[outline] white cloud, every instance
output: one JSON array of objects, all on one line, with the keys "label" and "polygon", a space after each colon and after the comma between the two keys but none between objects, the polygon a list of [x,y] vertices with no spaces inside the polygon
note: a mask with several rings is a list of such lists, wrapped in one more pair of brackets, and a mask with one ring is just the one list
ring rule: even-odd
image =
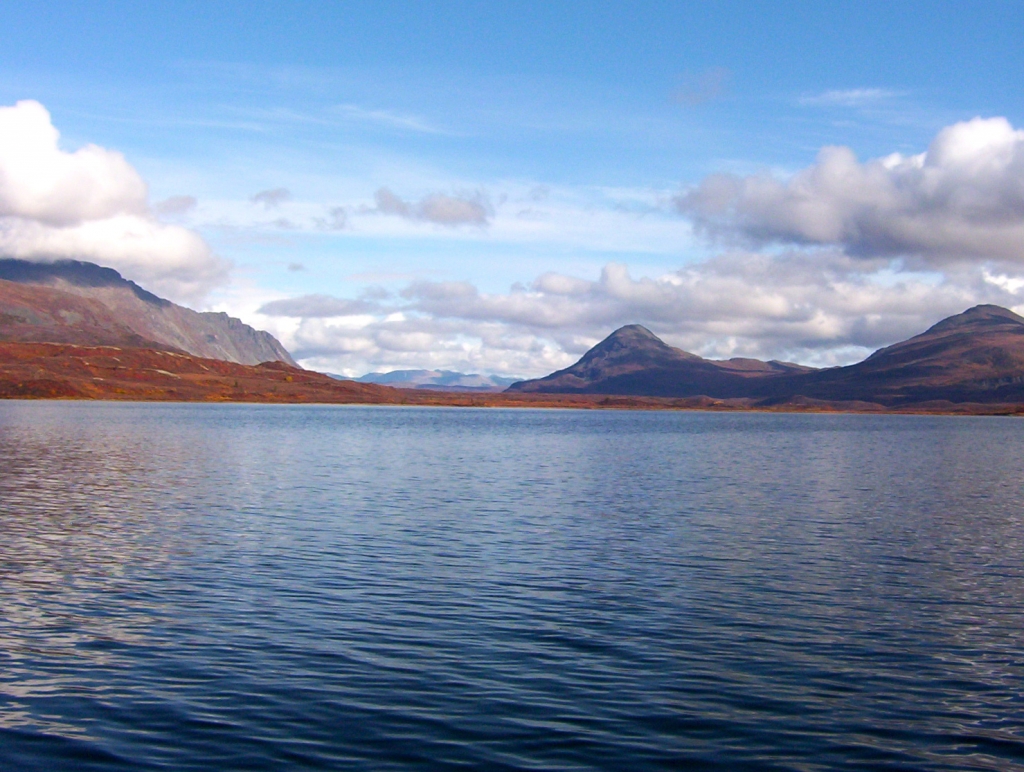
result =
[{"label": "white cloud", "polygon": [[0,221],[0,254],[30,260],[79,259],[112,267],[156,294],[184,302],[201,300],[210,288],[227,279],[227,263],[212,256],[206,244],[198,234],[184,228],[163,224],[151,218],[128,215],[118,215],[104,219],[85,221],[77,225],[58,228],[33,220],[10,218]]},{"label": "white cloud", "polygon": [[677,210],[692,219],[698,230],[714,238],[757,244],[774,243],[837,246],[857,256],[900,256],[931,265],[980,260],[1024,262],[1024,131],[1014,129],[1005,118],[975,119],[943,128],[923,154],[908,156],[897,154],[860,163],[848,147],[823,147],[815,164],[784,181],[769,175],[742,176],[715,174],[676,199]]},{"label": "white cloud", "polygon": [[264,316],[251,319],[279,331],[286,346],[307,366],[356,376],[366,371],[425,367],[524,376],[542,375],[572,363],[588,348],[621,325],[642,322],[672,344],[713,359],[740,356],[793,360],[815,365],[843,364],[858,360],[879,347],[915,335],[940,319],[984,301],[1012,307],[1024,302],[1024,282],[1019,274],[993,274],[985,269],[965,265],[954,274],[898,272],[889,260],[853,258],[832,249],[814,252],[796,251],[780,255],[730,253],[653,278],[631,276],[625,266],[609,263],[595,281],[549,272],[538,277],[530,287],[490,295],[465,282],[415,282],[385,306],[333,298],[282,300],[261,311],[297,314],[291,319]]},{"label": "white cloud", "polygon": [[847,107],[863,107],[904,95],[902,92],[879,88],[855,88],[843,90],[829,90],[817,95],[801,97],[800,103],[806,105],[834,106]]},{"label": "white cloud", "polygon": [[199,235],[187,229],[159,222],[148,210],[146,184],[120,153],[89,145],[70,153],[59,148],[59,133],[45,108],[36,101],[21,101],[13,106],[0,107],[0,254],[37,261],[67,258],[91,261],[114,268],[158,294],[185,302],[198,302],[210,288],[226,279],[228,264],[214,256]]},{"label": "white cloud", "polygon": [[27,100],[0,108],[0,215],[30,219],[56,226],[77,224],[82,221],[129,213],[139,215],[146,211],[147,188],[142,179],[121,154],[89,144],[70,154],[58,148],[59,132],[52,125],[48,111],[38,102]]}]

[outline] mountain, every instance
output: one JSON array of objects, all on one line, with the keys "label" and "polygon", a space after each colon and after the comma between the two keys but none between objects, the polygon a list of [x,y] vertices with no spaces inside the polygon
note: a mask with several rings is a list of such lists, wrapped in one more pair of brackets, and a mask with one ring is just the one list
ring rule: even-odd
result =
[{"label": "mountain", "polygon": [[381,384],[404,389],[427,389],[441,391],[491,392],[501,392],[517,380],[498,376],[487,376],[443,370],[399,370],[386,373],[373,372],[355,379],[357,382]]},{"label": "mountain", "polygon": [[13,259],[0,259],[0,341],[44,342],[142,347],[178,350],[200,357],[251,365],[267,361],[280,361],[295,366],[291,356],[271,334],[255,329],[224,313],[197,312],[158,297],[122,277],[117,271],[86,262],[64,260],[51,263],[36,263]]},{"label": "mountain", "polygon": [[511,385],[510,392],[573,393],[668,397],[748,398],[766,405],[804,399],[838,402],[854,401],[897,406],[933,401],[991,403],[1024,402],[1024,319],[1006,308],[984,304],[943,320],[919,335],[880,350],[856,365],[818,370],[780,362],[760,362],[756,360],[710,361],[668,346],[649,331],[637,325],[621,328],[585,354],[576,365],[543,378]]},{"label": "mountain", "polygon": [[1007,309],[993,305],[981,305],[941,321],[919,335],[879,350],[858,364],[816,372],[791,386],[799,387],[800,393],[813,398],[836,400],[858,399],[893,405],[936,400],[955,402],[1024,402],[1024,318]]},{"label": "mountain", "polygon": [[739,358],[721,361],[709,360],[667,345],[642,325],[630,325],[619,329],[587,352],[576,364],[543,378],[515,383],[508,390],[512,392],[601,394],[674,397],[703,395],[724,398],[748,397],[757,395],[760,381],[810,372],[811,368],[778,361],[763,362],[755,359]]}]

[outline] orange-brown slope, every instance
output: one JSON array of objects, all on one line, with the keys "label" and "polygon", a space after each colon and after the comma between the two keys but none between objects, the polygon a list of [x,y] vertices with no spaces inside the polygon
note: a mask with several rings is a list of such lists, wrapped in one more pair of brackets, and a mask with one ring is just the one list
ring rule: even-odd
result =
[{"label": "orange-brown slope", "polygon": [[180,352],[113,346],[83,346],[59,343],[0,342],[0,398],[56,398],[146,401],[226,401],[282,403],[347,403],[457,406],[618,407],[703,407],[705,403],[669,405],[657,400],[609,400],[591,396],[521,395],[511,398],[500,394],[454,393],[402,389],[343,380],[273,361],[253,366],[197,357]]},{"label": "orange-brown slope", "polygon": [[[884,412],[882,405],[798,398],[784,403],[765,404],[752,399],[672,398],[533,393],[529,394],[446,392],[402,389],[340,380],[277,362],[250,366],[155,349],[102,346],[78,346],[70,344],[0,342],[0,398],[89,399],[139,401],[200,401],[229,402],[372,404],[469,407],[541,407],[594,409],[638,409],[759,410],[817,412]],[[902,412],[951,413],[1009,413],[1023,410],[1021,405],[937,404],[900,407]]]},{"label": "orange-brown slope", "polygon": [[[91,263],[63,259],[49,264],[0,257],[0,279],[4,284],[49,290],[43,301],[47,308],[60,304],[75,309],[76,300],[90,300],[92,309],[105,308],[105,318],[162,348],[186,352],[196,356],[254,365],[264,361],[281,361],[294,365],[294,359],[270,333],[257,330],[224,313],[198,312],[158,297],[122,277],[117,271]],[[36,317],[41,317],[43,329],[31,334],[26,329],[17,339],[83,343],[118,343],[114,341],[77,337],[65,330],[57,330],[63,337],[45,337],[56,329],[44,308],[36,316],[28,295],[20,298],[21,312],[7,312],[10,317],[20,318],[22,327],[28,327]],[[67,294],[64,299],[53,292]],[[101,327],[111,327],[106,321]]]},{"label": "orange-brown slope", "polygon": [[83,346],[55,343],[0,342],[0,397],[195,401],[328,402],[396,403],[402,401],[402,391],[379,386],[342,381],[277,362],[252,366],[196,357],[178,352],[151,349],[107,346]]}]

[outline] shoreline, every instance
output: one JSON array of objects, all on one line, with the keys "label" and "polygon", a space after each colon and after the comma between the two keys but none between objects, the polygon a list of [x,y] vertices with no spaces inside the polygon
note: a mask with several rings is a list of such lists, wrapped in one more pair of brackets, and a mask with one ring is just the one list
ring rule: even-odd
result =
[{"label": "shoreline", "polygon": [[708,397],[659,397],[610,395],[485,392],[451,392],[423,389],[406,389],[342,380],[275,361],[252,366],[196,357],[176,351],[108,346],[78,346],[73,344],[0,342],[0,399],[263,404],[356,404],[486,408],[533,408],[597,410],[667,410],[725,412],[850,414],[975,415],[1009,416],[1024,415],[1024,404],[935,401],[894,405],[860,401],[827,401],[795,396],[787,400],[719,399]]}]

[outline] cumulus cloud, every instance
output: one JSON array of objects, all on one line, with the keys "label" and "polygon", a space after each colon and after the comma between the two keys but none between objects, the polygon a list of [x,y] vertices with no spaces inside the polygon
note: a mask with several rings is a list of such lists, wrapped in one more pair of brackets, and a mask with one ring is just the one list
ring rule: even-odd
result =
[{"label": "cumulus cloud", "polygon": [[376,211],[383,214],[399,216],[408,219],[424,221],[451,227],[462,225],[487,225],[490,215],[490,207],[485,197],[479,193],[466,197],[450,196],[439,193],[428,195],[417,203],[407,202],[399,197],[386,187],[382,187],[375,194]]},{"label": "cumulus cloud", "polygon": [[278,207],[283,203],[291,199],[291,192],[286,188],[281,187],[262,191],[251,196],[250,201],[254,204],[261,205],[267,210]]},{"label": "cumulus cloud", "polygon": [[301,299],[302,303],[264,306],[265,311],[286,311],[294,317],[292,327],[277,327],[289,349],[309,366],[357,375],[370,370],[430,367],[529,376],[541,375],[566,366],[618,326],[642,322],[672,344],[713,359],[740,356],[783,359],[823,366],[857,361],[879,347],[919,333],[938,320],[984,301],[1017,308],[1024,300],[1024,278],[1019,274],[998,274],[976,266],[961,266],[954,272],[899,272],[890,260],[857,258],[830,249],[813,251],[795,250],[782,254],[733,252],[656,277],[632,277],[624,265],[608,263],[596,280],[550,272],[506,293],[484,293],[468,282],[413,282],[386,306],[354,305],[359,301]]},{"label": "cumulus cloud", "polygon": [[11,106],[0,107],[0,216],[24,218],[56,226],[68,225],[128,213],[140,215],[146,212],[147,188],[142,179],[121,154],[92,145],[87,145],[72,153],[63,152],[58,148],[59,132],[52,124],[48,111],[38,102],[26,100]]},{"label": "cumulus cloud", "polygon": [[21,101],[13,106],[0,107],[0,254],[37,261],[71,258],[93,261],[114,268],[157,293],[185,302],[199,301],[212,286],[226,279],[228,264],[214,256],[200,236],[189,230],[157,221],[147,205],[147,185],[121,154],[91,144],[69,153],[59,147],[59,134],[44,106],[34,101]]},{"label": "cumulus cloud", "polygon": [[923,154],[908,156],[895,154],[861,163],[848,147],[826,147],[820,151],[816,163],[784,181],[768,174],[742,177],[728,174],[713,175],[674,200],[679,211],[692,219],[698,230],[713,238],[759,244],[836,245],[853,255],[902,257],[932,265],[981,260],[1024,262],[1024,131],[1014,129],[1005,118],[975,119],[943,128]]}]

